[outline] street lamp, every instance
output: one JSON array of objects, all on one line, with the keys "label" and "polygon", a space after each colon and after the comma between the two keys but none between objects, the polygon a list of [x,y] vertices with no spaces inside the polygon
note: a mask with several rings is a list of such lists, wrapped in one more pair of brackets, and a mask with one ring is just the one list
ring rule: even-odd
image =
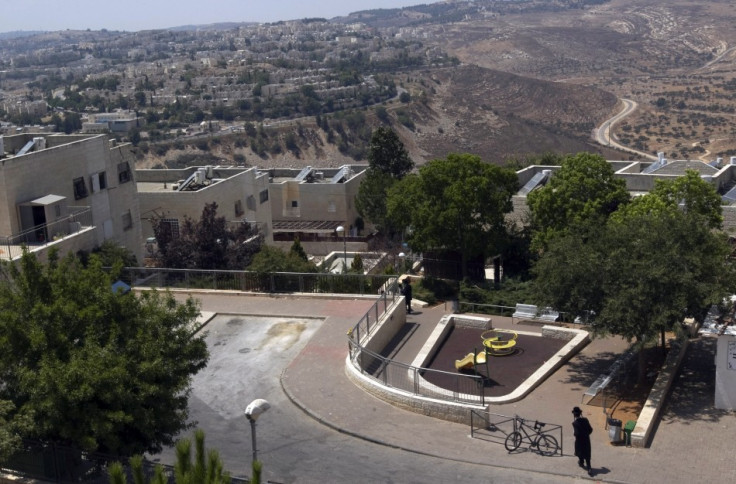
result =
[{"label": "street lamp", "polygon": [[399,271],[399,275],[405,270],[405,259],[406,255],[404,252],[400,252],[398,255],[399,258],[401,262],[401,269],[400,271],[397,270],[398,273]]},{"label": "street lamp", "polygon": [[270,407],[269,402],[264,399],[256,399],[248,405],[245,411],[245,415],[250,422],[252,435],[252,463],[256,463],[257,457],[256,430],[256,421],[260,415],[267,411]]},{"label": "street lamp", "polygon": [[344,226],[341,225],[336,228],[337,234],[341,233],[343,234],[344,244],[344,257],[343,272],[347,272],[347,266],[346,245],[346,241],[347,233],[344,227]]}]

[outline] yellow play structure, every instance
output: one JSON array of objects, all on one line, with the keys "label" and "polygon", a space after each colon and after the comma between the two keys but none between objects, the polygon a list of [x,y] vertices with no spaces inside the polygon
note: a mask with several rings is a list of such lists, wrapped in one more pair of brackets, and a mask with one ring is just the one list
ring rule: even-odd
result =
[{"label": "yellow play structure", "polygon": [[477,354],[477,357],[474,352],[468,353],[464,358],[455,361],[455,366],[456,370],[465,369],[473,369],[475,365],[482,364],[486,364],[486,352],[484,351]]},{"label": "yellow play structure", "polygon": [[483,345],[492,356],[501,356],[508,355],[514,352],[518,335],[516,332],[510,330],[498,329],[492,329],[484,332],[480,335],[483,341]]},{"label": "yellow play structure", "polygon": [[481,336],[483,344],[483,351],[477,353],[473,352],[469,353],[464,357],[455,361],[455,366],[456,370],[467,369],[475,369],[476,365],[487,364],[487,355],[494,356],[502,356],[512,354],[515,350],[516,342],[518,335],[515,331],[500,329],[493,329],[482,332]]}]

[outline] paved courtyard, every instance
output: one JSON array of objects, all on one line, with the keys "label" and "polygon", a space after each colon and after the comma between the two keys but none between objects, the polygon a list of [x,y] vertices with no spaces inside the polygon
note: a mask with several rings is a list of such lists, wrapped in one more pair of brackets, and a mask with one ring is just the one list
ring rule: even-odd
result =
[{"label": "paved courtyard", "polygon": [[[361,391],[346,378],[344,367],[347,350],[346,333],[374,302],[369,299],[331,299],[197,294],[203,310],[219,313],[208,328],[212,358],[209,367],[196,379],[190,406],[191,415],[207,433],[207,442],[221,452],[229,470],[247,476],[250,453],[250,431],[241,411],[254,398],[267,398],[274,406],[258,423],[259,459],[263,460],[270,482],[416,482],[422,467],[394,475],[374,466],[375,472],[350,476],[350,458],[371,459],[365,452],[383,456],[376,465],[386,467],[393,463],[436,462],[438,477],[448,464],[457,475],[455,482],[471,482],[467,476],[486,475],[489,482],[506,482],[509,471],[519,470],[517,482],[564,482],[589,479],[572,458],[571,407],[580,404],[582,393],[628,344],[618,338],[596,339],[519,403],[492,406],[491,412],[562,424],[564,457],[545,457],[529,452],[511,455],[500,444],[470,438],[470,428],[401,410]],[[584,410],[593,424],[593,465],[596,481],[637,483],[734,481],[736,466],[729,444],[736,427],[736,415],[713,409],[714,342],[707,338],[693,341],[649,448],[639,449],[610,444],[601,407],[584,406]],[[449,309],[441,305],[408,316],[408,323],[417,326],[410,340],[399,352],[402,358],[417,350],[436,323]],[[353,443],[359,441],[384,444],[383,450],[357,450]],[[347,449],[344,458],[324,453],[339,452],[335,442]],[[252,328],[248,317],[270,316],[263,320]],[[305,413],[311,417],[309,424],[302,421]],[[280,322],[280,329],[271,329]]]}]

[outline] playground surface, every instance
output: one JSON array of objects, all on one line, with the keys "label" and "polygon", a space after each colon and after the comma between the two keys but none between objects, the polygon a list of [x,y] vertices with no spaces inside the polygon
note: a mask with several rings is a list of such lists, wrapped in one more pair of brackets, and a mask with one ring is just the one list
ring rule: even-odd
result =
[{"label": "playground surface", "polygon": [[[546,361],[566,344],[564,340],[532,335],[524,333],[518,335],[512,352],[502,356],[488,356],[485,363],[477,365],[475,371],[472,367],[460,371],[461,373],[482,375],[486,378],[483,392],[487,396],[501,396],[509,394],[528,378]],[[455,361],[475,351],[484,354],[482,336],[483,331],[478,329],[454,327],[439,348],[428,368],[448,373],[427,372],[424,376],[426,380],[442,388],[452,389],[456,382],[452,375],[457,372]]]}]

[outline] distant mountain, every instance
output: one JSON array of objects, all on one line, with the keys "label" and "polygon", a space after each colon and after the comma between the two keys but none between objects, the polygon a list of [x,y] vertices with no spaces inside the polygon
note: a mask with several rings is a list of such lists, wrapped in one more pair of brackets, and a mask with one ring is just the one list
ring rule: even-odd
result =
[{"label": "distant mountain", "polygon": [[0,32],[0,40],[4,40],[11,39],[27,37],[36,35],[46,32],[44,31],[12,31],[10,32]]},{"label": "distant mountain", "polygon": [[216,23],[200,25],[186,25],[168,28],[161,30],[178,31],[209,31],[228,30],[256,24],[258,22],[220,22]]}]

